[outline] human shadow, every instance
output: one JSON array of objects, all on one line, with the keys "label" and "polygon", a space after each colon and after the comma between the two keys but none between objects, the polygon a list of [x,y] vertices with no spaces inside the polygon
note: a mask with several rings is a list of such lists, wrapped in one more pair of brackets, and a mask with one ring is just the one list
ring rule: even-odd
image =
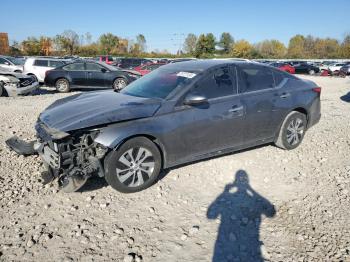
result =
[{"label": "human shadow", "polygon": [[341,100],[345,102],[350,102],[350,92],[347,93],[347,94],[340,97]]},{"label": "human shadow", "polygon": [[212,261],[214,262],[233,261],[256,262],[265,261],[261,251],[262,242],[259,237],[260,233],[260,226],[263,214],[267,217],[273,217],[276,212],[273,204],[253,190],[249,184],[248,174],[243,170],[239,170],[235,175],[234,182],[226,185],[224,190],[209,207],[207,211],[207,219],[214,219],[221,218],[221,222],[219,228]]}]

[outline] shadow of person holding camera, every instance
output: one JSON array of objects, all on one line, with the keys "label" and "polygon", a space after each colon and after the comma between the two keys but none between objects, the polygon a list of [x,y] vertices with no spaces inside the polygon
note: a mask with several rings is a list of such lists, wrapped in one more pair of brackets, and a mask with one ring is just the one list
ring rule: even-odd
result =
[{"label": "shadow of person holding camera", "polygon": [[234,182],[226,185],[224,190],[209,207],[207,211],[207,219],[214,219],[221,218],[221,222],[219,228],[213,256],[213,262],[234,261],[255,262],[264,261],[261,250],[262,243],[259,238],[260,225],[262,220],[262,215],[269,217],[273,217],[276,212],[274,206],[266,199],[253,190],[250,185],[247,173],[240,169],[236,174]]}]

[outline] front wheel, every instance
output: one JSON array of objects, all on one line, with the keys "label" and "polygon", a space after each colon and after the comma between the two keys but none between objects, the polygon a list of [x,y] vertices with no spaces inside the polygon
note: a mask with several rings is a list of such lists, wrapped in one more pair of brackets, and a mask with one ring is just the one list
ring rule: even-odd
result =
[{"label": "front wheel", "polygon": [[307,122],[306,115],[299,112],[293,111],[289,114],[288,114],[283,123],[279,132],[279,134],[276,143],[275,141],[276,146],[277,146],[283,149],[290,150],[295,148],[299,146],[301,143],[303,139],[306,130]]},{"label": "front wheel", "polygon": [[70,85],[68,80],[64,78],[61,78],[56,81],[55,86],[58,91],[62,93],[65,93],[70,91]]},{"label": "front wheel", "polygon": [[113,89],[117,91],[119,91],[123,89],[127,84],[126,80],[122,78],[118,78],[114,80],[113,83]]},{"label": "front wheel", "polygon": [[110,186],[118,191],[125,193],[131,193],[140,191],[145,189],[152,185],[156,180],[161,170],[161,155],[157,146],[150,140],[144,137],[137,137],[129,140],[120,146],[117,151],[112,151],[106,156],[105,163],[105,179]]}]

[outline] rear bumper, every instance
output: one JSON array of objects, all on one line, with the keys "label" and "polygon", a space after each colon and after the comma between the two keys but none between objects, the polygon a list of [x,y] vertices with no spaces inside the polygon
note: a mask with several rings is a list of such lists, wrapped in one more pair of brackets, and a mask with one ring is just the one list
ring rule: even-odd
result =
[{"label": "rear bumper", "polygon": [[320,121],[321,117],[321,104],[320,99],[319,97],[315,99],[311,106],[309,110],[309,112],[308,116],[309,116],[308,120],[308,124],[307,128],[309,128],[316,124]]}]

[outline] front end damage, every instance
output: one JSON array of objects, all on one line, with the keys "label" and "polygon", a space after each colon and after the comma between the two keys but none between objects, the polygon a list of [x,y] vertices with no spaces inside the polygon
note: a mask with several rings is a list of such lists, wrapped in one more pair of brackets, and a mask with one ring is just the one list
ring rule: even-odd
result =
[{"label": "front end damage", "polygon": [[[88,178],[94,175],[104,177],[103,159],[108,151],[108,148],[94,141],[99,132],[99,129],[73,131],[69,133],[59,131],[46,127],[44,123],[38,122],[36,128],[38,138],[36,142],[29,144],[13,138],[6,141],[7,145],[19,154],[29,155],[31,152],[39,154],[43,161],[46,169],[42,174],[43,183],[47,184],[57,179],[60,187],[64,192],[73,192],[78,190],[84,185]],[[29,149],[32,145],[32,151]]]}]

